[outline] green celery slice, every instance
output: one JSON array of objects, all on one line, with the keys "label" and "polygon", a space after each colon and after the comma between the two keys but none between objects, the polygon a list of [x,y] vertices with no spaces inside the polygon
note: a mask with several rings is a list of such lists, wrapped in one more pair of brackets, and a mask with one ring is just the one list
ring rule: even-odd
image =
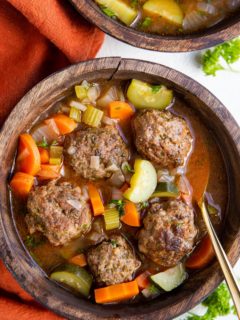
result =
[{"label": "green celery slice", "polygon": [[83,113],[82,121],[86,124],[90,126],[97,127],[100,125],[102,118],[104,114],[103,111],[100,110],[90,105],[86,108],[88,109]]},{"label": "green celery slice", "polygon": [[113,208],[111,209],[109,209],[105,210],[104,215],[105,226],[106,230],[112,230],[120,227],[120,222],[119,213],[117,209]]}]

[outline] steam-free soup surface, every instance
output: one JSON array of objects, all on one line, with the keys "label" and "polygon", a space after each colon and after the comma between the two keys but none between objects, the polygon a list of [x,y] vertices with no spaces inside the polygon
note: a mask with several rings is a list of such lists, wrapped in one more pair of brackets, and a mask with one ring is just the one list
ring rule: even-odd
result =
[{"label": "steam-free soup surface", "polygon": [[[91,84],[85,81],[69,90],[69,94],[56,103],[50,110],[41,115],[29,132],[20,136],[18,153],[14,169],[15,173],[10,183],[12,196],[12,208],[19,232],[31,255],[53,280],[57,281],[84,297],[92,299],[99,303],[153,299],[181,284],[193,270],[205,267],[190,254],[206,243],[206,230],[197,204],[206,189],[205,200],[214,226],[220,233],[226,210],[228,189],[226,173],[222,156],[213,136],[193,109],[183,98],[162,84],[150,84],[137,80],[129,81],[97,81]],[[29,182],[34,175],[33,182],[30,189],[26,190],[26,178]],[[29,174],[38,164],[38,155],[39,151],[40,168]],[[114,293],[122,291],[129,293],[125,297]],[[35,150],[35,156],[30,158],[29,151]],[[104,291],[106,287],[112,287],[106,296]],[[162,279],[169,279],[167,288]],[[25,175],[23,184],[20,175]]]}]

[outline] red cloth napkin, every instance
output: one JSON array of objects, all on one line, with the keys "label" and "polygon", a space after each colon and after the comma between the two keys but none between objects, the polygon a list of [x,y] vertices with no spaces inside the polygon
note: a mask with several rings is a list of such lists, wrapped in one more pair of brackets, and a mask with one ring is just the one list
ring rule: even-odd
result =
[{"label": "red cloth napkin", "polygon": [[[73,8],[67,0],[0,0],[0,87],[1,91],[0,98],[0,127],[9,113],[18,100],[35,84],[43,78],[53,72],[72,63],[92,58],[95,56],[101,45],[104,37],[103,33],[85,21]],[[60,317],[43,308],[30,297],[17,283],[6,269],[0,260],[0,319],[5,320],[50,320],[61,319]]]}]

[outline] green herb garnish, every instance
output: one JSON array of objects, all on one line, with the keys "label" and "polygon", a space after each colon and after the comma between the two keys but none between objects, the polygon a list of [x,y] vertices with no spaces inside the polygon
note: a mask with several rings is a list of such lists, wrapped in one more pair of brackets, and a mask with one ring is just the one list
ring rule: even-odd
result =
[{"label": "green herb garnish", "polygon": [[231,297],[226,284],[222,283],[208,298],[204,300],[202,304],[208,308],[206,313],[202,316],[199,316],[194,314],[190,314],[187,318],[186,320],[213,320],[217,318],[215,317],[227,315],[235,311],[235,310],[231,305]]},{"label": "green herb garnish", "polygon": [[145,202],[141,202],[140,205],[140,210],[147,208],[149,204],[148,201],[143,201]]},{"label": "green herb garnish", "polygon": [[125,202],[122,200],[112,200],[111,199],[110,204],[114,204],[119,213],[120,217],[124,215],[124,208]]},{"label": "green herb garnish", "polygon": [[153,92],[154,94],[158,92],[159,92],[160,88],[161,90],[161,85],[153,85],[151,86],[152,90],[152,94]]},{"label": "green herb garnish", "polygon": [[124,170],[130,172],[130,173],[134,173],[135,172],[130,165],[131,164],[126,163],[124,166]]},{"label": "green herb garnish", "polygon": [[57,146],[58,144],[59,143],[55,140],[53,140],[51,144],[48,144],[48,143],[45,137],[43,135],[42,141],[37,143],[37,146],[40,147],[47,149],[48,148],[51,146]]},{"label": "green herb garnish", "polygon": [[152,23],[152,19],[149,17],[147,17],[142,21],[141,26],[143,28],[145,28],[149,27]]},{"label": "green herb garnish", "polygon": [[115,19],[116,18],[116,14],[110,9],[104,6],[102,6],[100,7],[103,13],[109,17]]},{"label": "green herb garnish", "polygon": [[111,238],[110,243],[112,244],[113,248],[119,247],[118,246],[117,241],[116,240],[112,240]]},{"label": "green herb garnish", "polygon": [[220,60],[223,59],[226,63],[230,70],[231,69],[231,65],[240,59],[240,38],[238,38],[224,43],[215,47],[215,48],[207,50],[204,54],[202,58],[202,68],[206,75],[211,75],[215,76],[217,71],[222,70],[226,70],[226,69],[222,64]]},{"label": "green herb garnish", "polygon": [[45,239],[43,238],[39,238],[29,235],[28,235],[24,241],[24,243],[29,249],[33,249],[37,247],[45,242]]}]

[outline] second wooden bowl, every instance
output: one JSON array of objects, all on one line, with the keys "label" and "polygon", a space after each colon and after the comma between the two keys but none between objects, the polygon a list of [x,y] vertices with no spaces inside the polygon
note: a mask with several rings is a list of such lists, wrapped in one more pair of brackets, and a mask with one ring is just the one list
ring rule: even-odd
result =
[{"label": "second wooden bowl", "polygon": [[197,50],[207,48],[231,39],[240,35],[240,15],[238,11],[233,15],[210,28],[191,35],[173,36],[163,36],[145,33],[123,25],[115,20],[110,18],[103,14],[99,8],[94,2],[93,0],[70,0],[76,8],[85,18],[108,34],[120,40],[136,47],[163,52],[184,52]]}]

